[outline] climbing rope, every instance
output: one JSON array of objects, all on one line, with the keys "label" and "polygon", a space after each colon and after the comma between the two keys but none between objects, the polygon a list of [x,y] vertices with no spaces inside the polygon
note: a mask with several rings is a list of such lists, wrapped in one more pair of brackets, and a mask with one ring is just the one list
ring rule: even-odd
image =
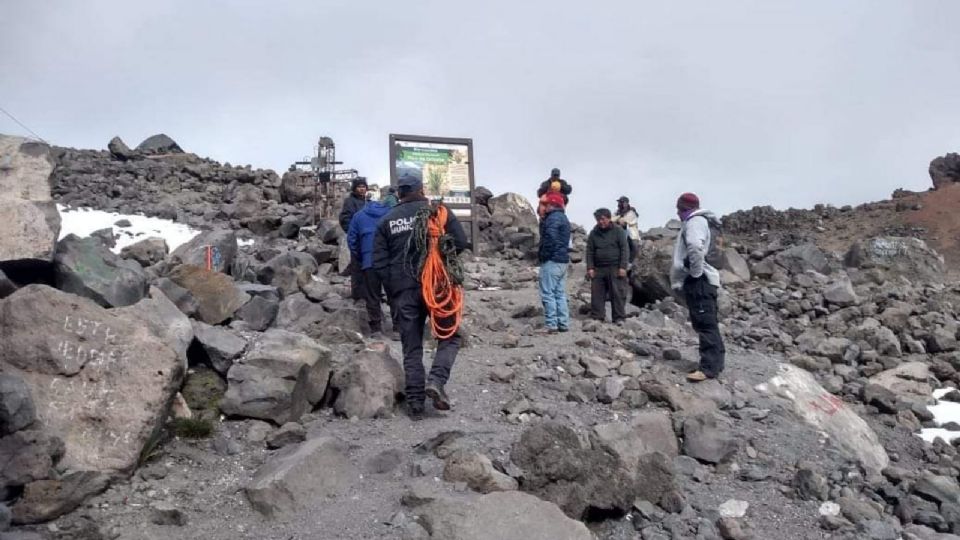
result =
[{"label": "climbing rope", "polygon": [[441,204],[436,206],[428,205],[417,212],[410,241],[416,251],[420,256],[417,262],[417,273],[420,277],[421,285],[421,293],[430,315],[432,333],[436,339],[446,339],[452,337],[458,330],[462,321],[463,307],[463,266],[457,254],[454,239],[446,233],[445,227],[449,210]]}]

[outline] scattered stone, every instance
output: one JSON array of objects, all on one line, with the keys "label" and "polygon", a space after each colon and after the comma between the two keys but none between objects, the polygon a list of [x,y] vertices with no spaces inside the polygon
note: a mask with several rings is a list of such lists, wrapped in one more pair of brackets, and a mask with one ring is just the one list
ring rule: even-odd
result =
[{"label": "scattered stone", "polygon": [[55,276],[57,288],[64,291],[89,298],[104,307],[118,307],[131,305],[143,298],[147,290],[146,277],[138,263],[121,259],[98,241],[90,238],[80,238],[71,233],[58,243],[55,259]]},{"label": "scattered stone", "polygon": [[202,347],[211,366],[219,373],[225,375],[233,365],[234,361],[242,355],[247,345],[247,341],[236,334],[226,329],[209,325],[199,321],[193,321],[193,328],[197,343]]},{"label": "scattered stone", "polygon": [[738,451],[738,443],[736,438],[726,430],[718,427],[715,415],[699,415],[685,419],[683,426],[683,453],[702,462],[714,464],[728,461]]},{"label": "scattered stone", "polygon": [[161,503],[153,506],[150,518],[151,523],[162,526],[172,526],[181,527],[187,525],[187,519],[185,514],[174,506]]},{"label": "scattered stone", "polygon": [[33,424],[36,419],[36,411],[29,387],[22,378],[12,374],[0,373],[0,437],[19,431]]},{"label": "scattered stone", "polygon": [[125,259],[132,259],[143,267],[148,267],[164,260],[169,252],[169,248],[166,242],[163,238],[155,237],[150,237],[125,247],[121,251],[121,257]]},{"label": "scattered stone", "polygon": [[446,459],[443,477],[447,482],[466,482],[470,488],[481,493],[490,493],[496,491],[511,491],[519,488],[516,480],[496,470],[488,457],[475,452],[461,450],[454,453]]},{"label": "scattered stone", "polygon": [[280,428],[267,437],[266,442],[268,448],[273,449],[279,449],[290,445],[305,442],[307,433],[305,429],[301,424],[294,422],[288,422]]},{"label": "scattered stone", "polygon": [[745,516],[750,504],[745,501],[730,499],[719,506],[718,510],[721,518],[741,518]]},{"label": "scattered stone", "polygon": [[198,266],[186,265],[180,265],[172,270],[169,277],[172,281],[190,292],[198,304],[197,315],[201,321],[211,325],[217,325],[232,317],[236,311],[249,301],[250,297],[236,286],[232,278],[219,272],[206,270]]},{"label": "scattered stone", "polygon": [[397,396],[402,392],[404,385],[404,377],[402,368],[397,360],[393,358],[388,347],[381,343],[375,343],[351,360],[346,366],[335,372],[330,382],[331,387],[336,394],[336,399],[333,404],[336,413],[349,418],[373,418],[390,416],[397,401]]}]

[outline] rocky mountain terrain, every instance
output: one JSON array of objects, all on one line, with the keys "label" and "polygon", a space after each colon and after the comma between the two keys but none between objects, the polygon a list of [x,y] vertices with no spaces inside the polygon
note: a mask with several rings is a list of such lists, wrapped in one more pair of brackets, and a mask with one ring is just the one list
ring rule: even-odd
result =
[{"label": "rocky mountain terrain", "polygon": [[[690,386],[682,377],[697,361],[696,338],[664,280],[677,224],[645,232],[642,254],[632,271],[633,303],[621,327],[586,319],[589,291],[582,264],[573,266],[568,286],[576,319],[569,334],[544,333],[532,254],[537,242],[537,218],[523,196],[477,191],[480,244],[467,257],[466,341],[448,388],[455,408],[414,423],[398,412],[403,379],[398,342],[370,337],[363,308],[349,301],[343,236],[327,207],[315,215],[311,188],[297,175],[220,164],[185,152],[168,136],[153,136],[133,150],[115,138],[105,151],[62,149],[3,135],[0,139],[0,216],[7,225],[0,246],[0,539],[365,539],[869,539],[950,540],[960,538],[960,457],[952,441],[960,426],[937,418],[960,402],[960,289],[951,270],[957,229],[951,227],[957,160],[946,158],[930,166],[936,192],[895,194],[894,199],[855,207],[788,211],[756,208],[727,216],[722,325],[728,348],[727,368],[721,379]],[[163,238],[146,238],[121,250],[111,247],[122,225],[84,237],[62,234],[57,204],[166,217],[204,230],[172,251]],[[576,229],[573,256],[580,260],[585,230]]]}]

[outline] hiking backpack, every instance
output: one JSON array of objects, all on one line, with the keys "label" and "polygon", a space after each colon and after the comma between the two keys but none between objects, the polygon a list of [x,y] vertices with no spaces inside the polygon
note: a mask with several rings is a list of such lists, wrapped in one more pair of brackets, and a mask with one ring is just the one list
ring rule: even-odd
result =
[{"label": "hiking backpack", "polygon": [[724,239],[722,225],[718,219],[714,219],[706,218],[707,220],[710,232],[710,241],[707,252],[705,256],[705,260],[709,265],[718,270],[723,269],[724,265],[723,251],[724,247]]}]

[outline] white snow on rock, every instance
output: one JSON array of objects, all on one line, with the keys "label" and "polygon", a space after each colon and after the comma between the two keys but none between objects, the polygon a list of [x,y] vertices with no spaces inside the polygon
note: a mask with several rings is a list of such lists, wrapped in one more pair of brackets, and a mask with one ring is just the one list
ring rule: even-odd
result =
[{"label": "white snow on rock", "polygon": [[[956,403],[947,401],[940,401],[941,398],[954,389],[949,387],[940,389],[934,391],[933,397],[938,400],[936,404],[928,407],[930,411],[934,416],[934,420],[938,426],[950,422],[955,422],[960,424],[960,403]],[[949,443],[956,439],[960,438],[960,431],[950,431],[940,427],[936,428],[926,428],[921,430],[920,435],[924,440],[931,443],[938,437]]]},{"label": "white snow on rock", "polygon": [[[149,237],[160,237],[165,240],[171,252],[201,232],[184,224],[165,219],[136,215],[129,215],[84,208],[68,208],[61,205],[57,205],[62,221],[60,240],[70,234],[85,237],[98,230],[106,228],[112,228],[117,239],[113,252],[118,253],[125,247]],[[131,227],[119,227],[114,225],[117,221],[126,219],[131,223]],[[253,239],[248,242],[240,245],[253,245]]]}]

